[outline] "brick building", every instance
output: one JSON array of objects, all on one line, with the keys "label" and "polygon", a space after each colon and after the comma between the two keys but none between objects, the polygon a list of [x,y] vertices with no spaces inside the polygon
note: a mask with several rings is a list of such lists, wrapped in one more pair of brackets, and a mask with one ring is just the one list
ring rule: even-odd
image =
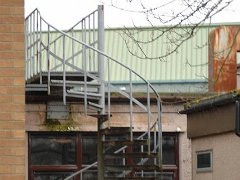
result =
[{"label": "brick building", "polygon": [[1,88],[0,95],[0,143],[1,144],[0,151],[0,179],[13,179],[24,180],[25,178],[26,165],[25,154],[26,150],[25,135],[25,90],[24,67],[24,54],[25,56],[24,47],[24,0],[1,0],[0,3],[0,77],[0,84]]}]

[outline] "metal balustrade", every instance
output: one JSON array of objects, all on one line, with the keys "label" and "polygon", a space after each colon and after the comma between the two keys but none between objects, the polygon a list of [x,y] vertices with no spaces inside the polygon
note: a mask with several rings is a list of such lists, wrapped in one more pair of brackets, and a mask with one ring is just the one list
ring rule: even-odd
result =
[{"label": "metal balustrade", "polygon": [[[47,87],[48,94],[51,95],[51,87],[55,85],[62,87],[63,92],[62,96],[64,105],[67,103],[66,97],[84,98],[84,109],[87,116],[88,114],[88,107],[91,106],[97,107],[96,113],[108,116],[109,125],[111,122],[111,110],[112,92],[117,93],[129,99],[129,115],[130,141],[143,139],[147,139],[148,143],[148,154],[154,153],[158,153],[158,158],[153,162],[161,168],[162,166],[162,137],[161,114],[162,108],[161,100],[158,94],[154,89],[152,85],[139,74],[113,58],[104,53],[104,34],[103,11],[103,6],[99,6],[97,10],[88,15],[67,31],[62,31],[51,25],[47,21],[43,19],[37,8],[26,18],[25,26],[26,62],[26,80],[27,84],[31,83],[34,78],[39,77],[39,84]],[[115,65],[129,75],[128,83],[130,88],[124,91],[110,83],[112,74],[111,66]],[[136,125],[134,121],[134,115],[139,112],[134,111],[136,107],[139,107],[146,118],[146,127],[145,132],[135,140],[133,136],[133,129]],[[140,102],[133,91],[133,79],[142,81],[145,85],[145,93],[142,93],[146,102]],[[68,73],[83,75],[83,80],[79,82],[73,82],[66,79]],[[84,171],[99,163],[95,162],[87,167],[75,173],[66,179],[70,179],[74,176],[79,175],[81,176]],[[98,86],[98,92],[88,92],[88,88],[93,85]],[[62,80],[57,80],[53,79],[55,73],[60,73]],[[97,104],[90,101],[94,98],[98,100]],[[126,146],[115,152],[125,151]],[[43,79],[43,74],[47,74],[47,81]],[[156,111],[150,108],[156,103]],[[144,164],[146,160],[143,158],[139,164]],[[73,86],[82,86],[83,91]],[[105,109],[105,99],[107,99],[107,109]],[[88,82],[87,78],[91,78],[93,83]],[[151,147],[151,140],[154,140],[153,147]],[[67,89],[68,85],[74,88]]]}]

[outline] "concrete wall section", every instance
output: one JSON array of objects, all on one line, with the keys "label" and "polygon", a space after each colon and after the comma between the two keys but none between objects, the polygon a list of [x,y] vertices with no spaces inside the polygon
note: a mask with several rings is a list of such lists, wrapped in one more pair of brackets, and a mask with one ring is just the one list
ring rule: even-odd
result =
[{"label": "concrete wall section", "polygon": [[235,115],[236,113],[235,104],[233,103],[223,106],[217,107],[210,109],[205,110],[196,112],[191,114],[188,114],[188,121],[187,125],[188,131],[188,137],[190,138],[194,138],[208,135],[232,131],[235,129]]},{"label": "concrete wall section", "polygon": [[[191,180],[191,146],[190,141],[187,137],[186,131],[187,121],[186,115],[182,115],[178,113],[178,110],[182,108],[181,106],[171,105],[164,105],[162,117],[163,129],[164,132],[179,132],[179,168],[180,180]],[[78,104],[70,105],[70,112],[68,121],[61,120],[61,123],[72,122],[72,123],[66,125],[70,127],[67,130],[79,131],[84,132],[96,132],[97,128],[97,119],[83,114],[83,106]],[[60,130],[57,128],[51,130],[52,126],[46,123],[46,111],[47,109],[46,104],[27,104],[26,110],[27,118],[26,123],[28,131],[43,131]],[[129,110],[128,105],[121,103],[119,104],[113,104],[111,108],[112,116],[110,124],[106,123],[105,125],[116,126],[129,126]],[[142,110],[135,106],[134,107],[133,119],[134,127],[134,131],[139,132],[146,131],[147,127],[147,115]],[[156,106],[152,105],[150,109],[156,112]],[[65,125],[61,128],[67,128]]]},{"label": "concrete wall section", "polygon": [[[26,127],[27,131],[45,131],[49,129],[46,122],[47,114],[47,104],[27,104],[26,109],[27,116],[26,123]],[[186,132],[186,115],[180,115],[177,110],[180,109],[180,106],[169,106],[163,106],[162,121],[163,130],[166,132]],[[82,131],[97,131],[97,119],[90,116],[86,116],[83,112],[84,107],[80,104],[71,104],[70,107],[69,116],[68,120],[73,121],[73,130]],[[129,126],[130,117],[129,116],[129,106],[124,104],[115,104],[111,106],[111,111],[112,116],[109,124],[107,123],[104,125],[109,126],[120,126],[124,127]],[[146,113],[137,106],[134,106],[133,121],[134,131],[139,132],[146,131],[147,127],[148,118],[148,114]],[[157,106],[153,105],[152,104],[151,109],[154,113],[152,114],[157,117],[157,109],[156,111]],[[62,120],[63,125],[66,121]]]},{"label": "concrete wall section", "polygon": [[[228,180],[226,179],[233,180],[239,180],[240,174],[239,168],[240,166],[239,156],[240,148],[240,138],[238,137],[232,132],[233,133],[227,133],[219,135],[208,136],[208,137],[192,139],[192,153],[193,161],[192,165],[193,173],[192,171],[193,176],[192,179],[195,180]],[[209,150],[212,149],[213,153],[213,167],[212,171],[208,172],[197,172],[196,169],[196,152],[198,151],[202,151]]]}]

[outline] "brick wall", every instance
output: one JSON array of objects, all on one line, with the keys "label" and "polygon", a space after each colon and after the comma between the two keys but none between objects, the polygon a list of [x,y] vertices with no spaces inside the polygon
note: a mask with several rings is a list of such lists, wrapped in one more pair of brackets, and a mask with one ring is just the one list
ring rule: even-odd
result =
[{"label": "brick wall", "polygon": [[24,0],[0,0],[0,180],[5,180],[12,179],[21,180],[25,179],[25,145],[25,95],[24,64]]}]

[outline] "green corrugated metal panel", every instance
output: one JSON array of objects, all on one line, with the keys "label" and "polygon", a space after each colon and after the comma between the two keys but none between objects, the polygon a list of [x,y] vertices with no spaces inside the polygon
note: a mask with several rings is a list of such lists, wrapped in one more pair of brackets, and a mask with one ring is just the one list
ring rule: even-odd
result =
[{"label": "green corrugated metal panel", "polygon": [[[168,56],[163,60],[158,60],[140,59],[130,54],[126,45],[123,39],[120,34],[122,33],[124,29],[117,28],[115,29],[105,29],[105,53],[114,58],[118,60],[122,63],[131,68],[143,76],[147,80],[156,82],[159,81],[170,81],[201,80],[205,80],[208,76],[208,48],[207,44],[208,40],[208,35],[211,30],[220,25],[216,24],[208,26],[206,25],[200,26],[195,36],[182,44],[177,51]],[[167,37],[163,36],[156,41],[147,45],[143,47],[146,51],[149,56],[159,56],[166,52],[169,45],[165,42],[167,42]],[[110,63],[111,68],[110,77],[111,81],[119,82],[123,82],[129,78],[129,72],[115,63]],[[144,40],[148,39],[152,33],[156,34],[160,32],[160,30],[167,27],[157,27],[153,28],[141,28],[141,32],[137,34],[138,38]],[[70,40],[66,39],[66,43],[69,44],[69,48],[67,49],[66,56],[69,56],[72,50],[71,49],[72,46]],[[140,52],[133,43],[130,43],[130,48],[139,55]],[[180,33],[186,30],[185,27],[180,28],[176,28],[175,31],[176,33]],[[81,37],[81,32],[77,31],[79,32],[75,32],[75,37]],[[74,50],[78,49],[80,50],[83,46],[76,46]],[[132,77],[134,81],[139,81],[138,77]],[[128,30],[136,33],[136,29],[133,28]],[[61,47],[57,47],[59,53],[61,54]],[[45,33],[42,38],[46,38]],[[57,46],[62,46],[61,43]],[[80,59],[83,58],[79,56]]]},{"label": "green corrugated metal panel", "polygon": [[[209,28],[206,26],[202,26],[198,31],[194,37],[188,40],[182,44],[178,50],[167,57],[163,60],[156,59],[152,60],[148,59],[139,59],[128,52],[128,49],[123,39],[120,35],[123,29],[110,29],[105,31],[105,40],[106,38],[105,47],[106,53],[120,61],[130,67],[141,75],[148,80],[152,81],[169,80],[167,81],[176,80],[196,80],[203,79],[207,78],[208,72],[207,62],[208,58],[208,46],[206,46],[208,39]],[[163,35],[163,37],[143,47],[148,55],[153,57],[160,56],[165,53],[168,47],[167,41],[167,37]],[[121,70],[116,67],[111,68],[113,71],[112,80],[117,81],[123,81],[128,78],[128,74]],[[158,33],[159,29],[156,28],[155,30],[149,29],[142,29],[141,33],[138,33],[138,38],[144,40],[151,36],[151,33]],[[139,56],[141,50],[137,51],[136,45],[133,43],[129,43],[129,47],[133,52],[135,51]],[[178,32],[183,31],[182,27],[175,30]],[[134,32],[134,29],[128,30]]]}]

